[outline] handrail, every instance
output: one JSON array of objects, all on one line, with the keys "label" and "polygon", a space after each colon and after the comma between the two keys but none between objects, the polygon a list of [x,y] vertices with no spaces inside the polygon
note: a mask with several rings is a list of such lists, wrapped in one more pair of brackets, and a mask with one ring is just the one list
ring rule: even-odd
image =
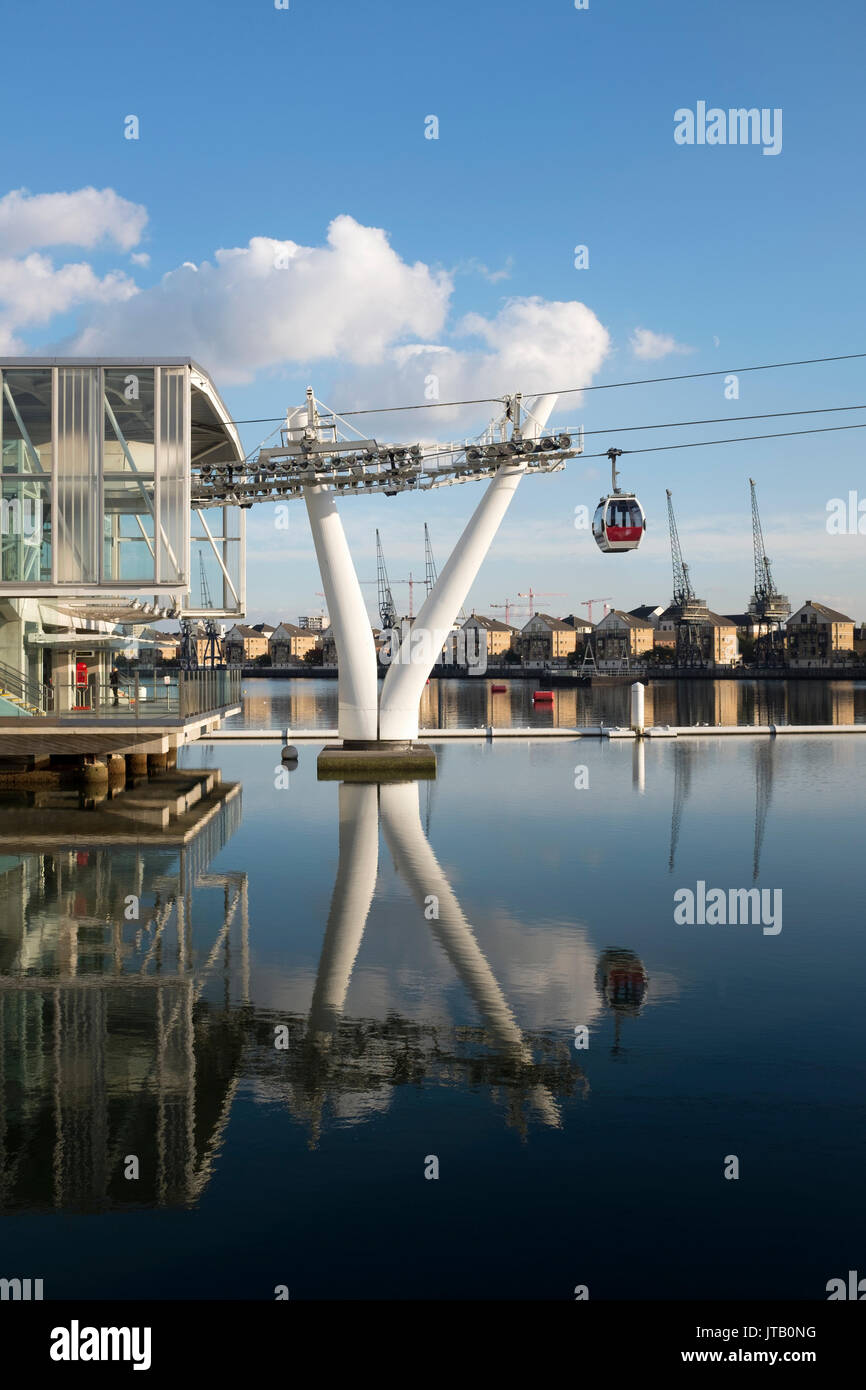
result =
[{"label": "handrail", "polygon": [[32,707],[44,712],[53,704],[53,693],[50,688],[29,680],[18,671],[4,663],[0,662],[0,685],[11,695],[24,701]]}]

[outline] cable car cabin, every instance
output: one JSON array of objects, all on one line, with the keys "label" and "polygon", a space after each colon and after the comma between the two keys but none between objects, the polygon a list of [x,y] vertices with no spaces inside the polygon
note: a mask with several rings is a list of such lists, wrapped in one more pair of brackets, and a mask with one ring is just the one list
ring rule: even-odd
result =
[{"label": "cable car cabin", "polygon": [[602,498],[595,513],[592,526],[593,536],[602,552],[616,552],[637,549],[646,528],[646,519],[639,500],[632,494],[617,493]]}]

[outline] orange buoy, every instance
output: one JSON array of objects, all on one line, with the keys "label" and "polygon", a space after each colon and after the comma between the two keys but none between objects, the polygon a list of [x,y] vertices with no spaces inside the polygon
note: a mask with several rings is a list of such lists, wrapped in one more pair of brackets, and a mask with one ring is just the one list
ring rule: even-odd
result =
[{"label": "orange buoy", "polygon": [[554,692],[546,690],[538,690],[533,693],[533,701],[538,702],[546,702],[554,700]]}]

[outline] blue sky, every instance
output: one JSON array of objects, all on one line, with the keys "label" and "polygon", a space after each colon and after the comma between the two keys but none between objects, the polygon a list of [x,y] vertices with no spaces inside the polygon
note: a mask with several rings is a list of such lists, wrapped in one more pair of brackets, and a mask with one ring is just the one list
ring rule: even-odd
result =
[{"label": "blue sky", "polygon": [[[334,407],[421,401],[432,348],[445,349],[460,396],[657,376],[864,350],[862,58],[866,19],[856,0],[818,7],[800,0],[718,4],[594,0],[581,12],[568,0],[407,6],[384,0],[293,0],[285,12],[266,0],[125,6],[93,0],[83,9],[51,1],[5,13],[1,197],[24,188],[29,196],[0,208],[0,350],[190,351],[212,372],[235,417],[276,416],[311,384]],[[595,505],[604,480],[598,461],[574,460],[563,475],[524,482],[469,599],[481,611],[530,587],[552,594],[544,606],[566,613],[587,597],[608,596],[619,606],[666,601],[671,590],[663,489],[671,487],[697,591],[721,611],[741,611],[752,588],[748,476],[756,476],[775,578],[796,604],[817,597],[864,621],[864,537],[826,534],[826,502],[855,490],[866,501],[863,430],[626,458],[622,480],[639,491],[650,521],[640,554],[607,558],[572,523],[575,504]],[[587,448],[678,442],[842,422],[821,417],[618,435],[624,425],[856,404],[864,400],[864,361],[742,375],[737,400],[725,400],[722,378],[588,393],[563,400],[558,421],[607,431]],[[392,578],[423,577],[423,522],[428,520],[440,565],[480,492],[461,487],[428,497],[347,501],[342,510],[362,579],[375,576],[374,527],[381,528]],[[318,579],[302,507],[281,532],[266,508],[250,513],[249,611],[253,620],[319,610]],[[678,146],[673,139],[675,110],[707,106],[782,108],[782,153],[769,157],[757,146]],[[414,424],[422,437],[474,433],[487,422],[484,409],[442,423],[428,412]],[[98,189],[103,200],[83,213],[81,201],[30,208],[28,198]],[[265,238],[309,249],[289,270],[272,270]],[[589,268],[574,269],[574,247],[589,247]],[[123,138],[127,115],[139,117],[139,139]],[[380,439],[396,430],[393,416],[374,421]],[[439,139],[424,139],[426,116],[439,118]],[[249,448],[270,428],[244,427]],[[402,437],[412,437],[412,417],[398,416]],[[654,335],[635,353],[637,328]]]}]

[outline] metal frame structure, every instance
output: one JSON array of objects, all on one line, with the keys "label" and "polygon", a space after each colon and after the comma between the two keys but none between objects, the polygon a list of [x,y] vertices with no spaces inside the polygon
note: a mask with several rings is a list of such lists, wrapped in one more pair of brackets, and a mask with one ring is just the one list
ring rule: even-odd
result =
[{"label": "metal frame structure", "polygon": [[[560,471],[566,460],[582,452],[582,433],[545,433],[557,396],[541,395],[525,410],[520,394],[506,398],[503,419],[492,423],[478,440],[432,446],[381,444],[370,438],[347,436],[353,428],[317,400],[309,387],[305,406],[288,413],[280,446],[263,449],[241,468],[204,462],[193,474],[191,496],[193,508],[230,507],[304,499],[339,658],[339,733],[346,745],[408,744],[418,737],[420,696],[433,666],[452,629],[522,476]],[[337,496],[379,493],[392,496],[487,479],[488,488],[408,631],[408,649],[390,666],[379,697],[375,648],[366,606],[336,505]]]}]

